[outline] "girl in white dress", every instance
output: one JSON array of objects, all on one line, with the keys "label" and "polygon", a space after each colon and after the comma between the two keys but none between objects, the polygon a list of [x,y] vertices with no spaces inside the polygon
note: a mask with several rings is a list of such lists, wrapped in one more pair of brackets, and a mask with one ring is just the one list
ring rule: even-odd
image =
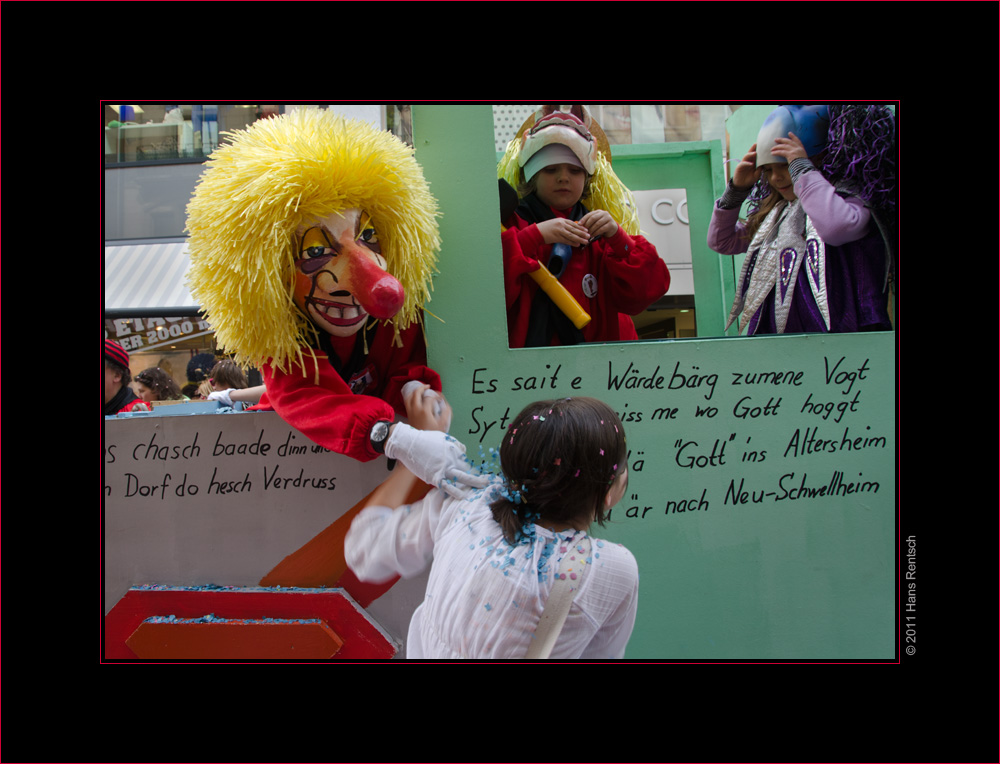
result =
[{"label": "girl in white dress", "polygon": [[[407,658],[486,659],[525,658],[557,575],[572,584],[572,605],[549,657],[556,659],[621,659],[633,628],[637,605],[638,571],[634,557],[624,546],[588,536],[591,523],[604,524],[610,509],[624,496],[627,484],[625,432],[617,414],[602,401],[583,397],[537,402],[526,407],[508,427],[499,450],[500,474],[471,477],[455,470],[466,450],[452,437],[431,430],[450,417],[450,408],[434,413],[432,399],[419,399],[409,425],[396,424],[385,446],[386,456],[400,460],[391,476],[375,493],[372,504],[357,515],[345,540],[347,562],[360,580],[382,582],[398,575],[411,578],[431,566],[425,598],[412,617],[407,638]],[[416,478],[437,487],[411,506],[403,503]],[[466,459],[465,472],[474,472]]]}]

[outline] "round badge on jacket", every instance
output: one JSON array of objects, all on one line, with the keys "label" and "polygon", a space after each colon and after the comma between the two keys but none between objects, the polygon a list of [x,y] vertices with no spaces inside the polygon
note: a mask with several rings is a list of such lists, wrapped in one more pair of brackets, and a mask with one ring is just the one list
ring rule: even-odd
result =
[{"label": "round badge on jacket", "polygon": [[585,295],[589,298],[595,297],[598,291],[598,284],[597,279],[593,274],[587,273],[582,280],[582,289]]}]

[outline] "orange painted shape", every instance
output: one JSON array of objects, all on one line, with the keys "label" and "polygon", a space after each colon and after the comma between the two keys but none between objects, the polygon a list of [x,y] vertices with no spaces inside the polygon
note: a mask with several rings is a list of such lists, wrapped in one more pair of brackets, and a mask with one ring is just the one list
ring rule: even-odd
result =
[{"label": "orange painted shape", "polygon": [[287,622],[271,622],[236,620],[211,622],[187,621],[143,621],[125,643],[141,659],[328,659],[333,657],[343,645],[343,640],[323,621]]},{"label": "orange painted shape", "polygon": [[[371,492],[341,517],[275,566],[271,571],[260,580],[259,585],[267,587],[342,587],[364,607],[387,590],[395,580],[377,586],[359,585],[347,567],[344,552],[344,538],[355,516],[370,503]],[[422,498],[429,492],[430,486],[418,482],[407,497],[407,503],[412,503]]]}]

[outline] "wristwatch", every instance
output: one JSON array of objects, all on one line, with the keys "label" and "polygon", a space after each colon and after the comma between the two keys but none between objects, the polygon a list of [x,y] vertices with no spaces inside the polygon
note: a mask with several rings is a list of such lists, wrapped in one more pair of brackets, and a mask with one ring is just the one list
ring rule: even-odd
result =
[{"label": "wristwatch", "polygon": [[375,452],[384,455],[385,443],[389,436],[390,432],[391,421],[383,420],[379,420],[373,426],[369,435],[370,443]]}]

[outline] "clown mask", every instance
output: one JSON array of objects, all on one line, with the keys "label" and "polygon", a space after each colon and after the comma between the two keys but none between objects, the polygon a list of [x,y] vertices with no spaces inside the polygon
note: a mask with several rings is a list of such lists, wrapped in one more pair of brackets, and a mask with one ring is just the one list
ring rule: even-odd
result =
[{"label": "clown mask", "polygon": [[298,250],[295,265],[294,302],[316,327],[328,334],[339,337],[350,337],[363,327],[369,315],[379,320],[392,318],[402,307],[405,297],[403,286],[386,270],[387,262],[382,256],[377,233],[369,216],[361,210],[349,209],[309,223],[298,230],[296,238]]}]

